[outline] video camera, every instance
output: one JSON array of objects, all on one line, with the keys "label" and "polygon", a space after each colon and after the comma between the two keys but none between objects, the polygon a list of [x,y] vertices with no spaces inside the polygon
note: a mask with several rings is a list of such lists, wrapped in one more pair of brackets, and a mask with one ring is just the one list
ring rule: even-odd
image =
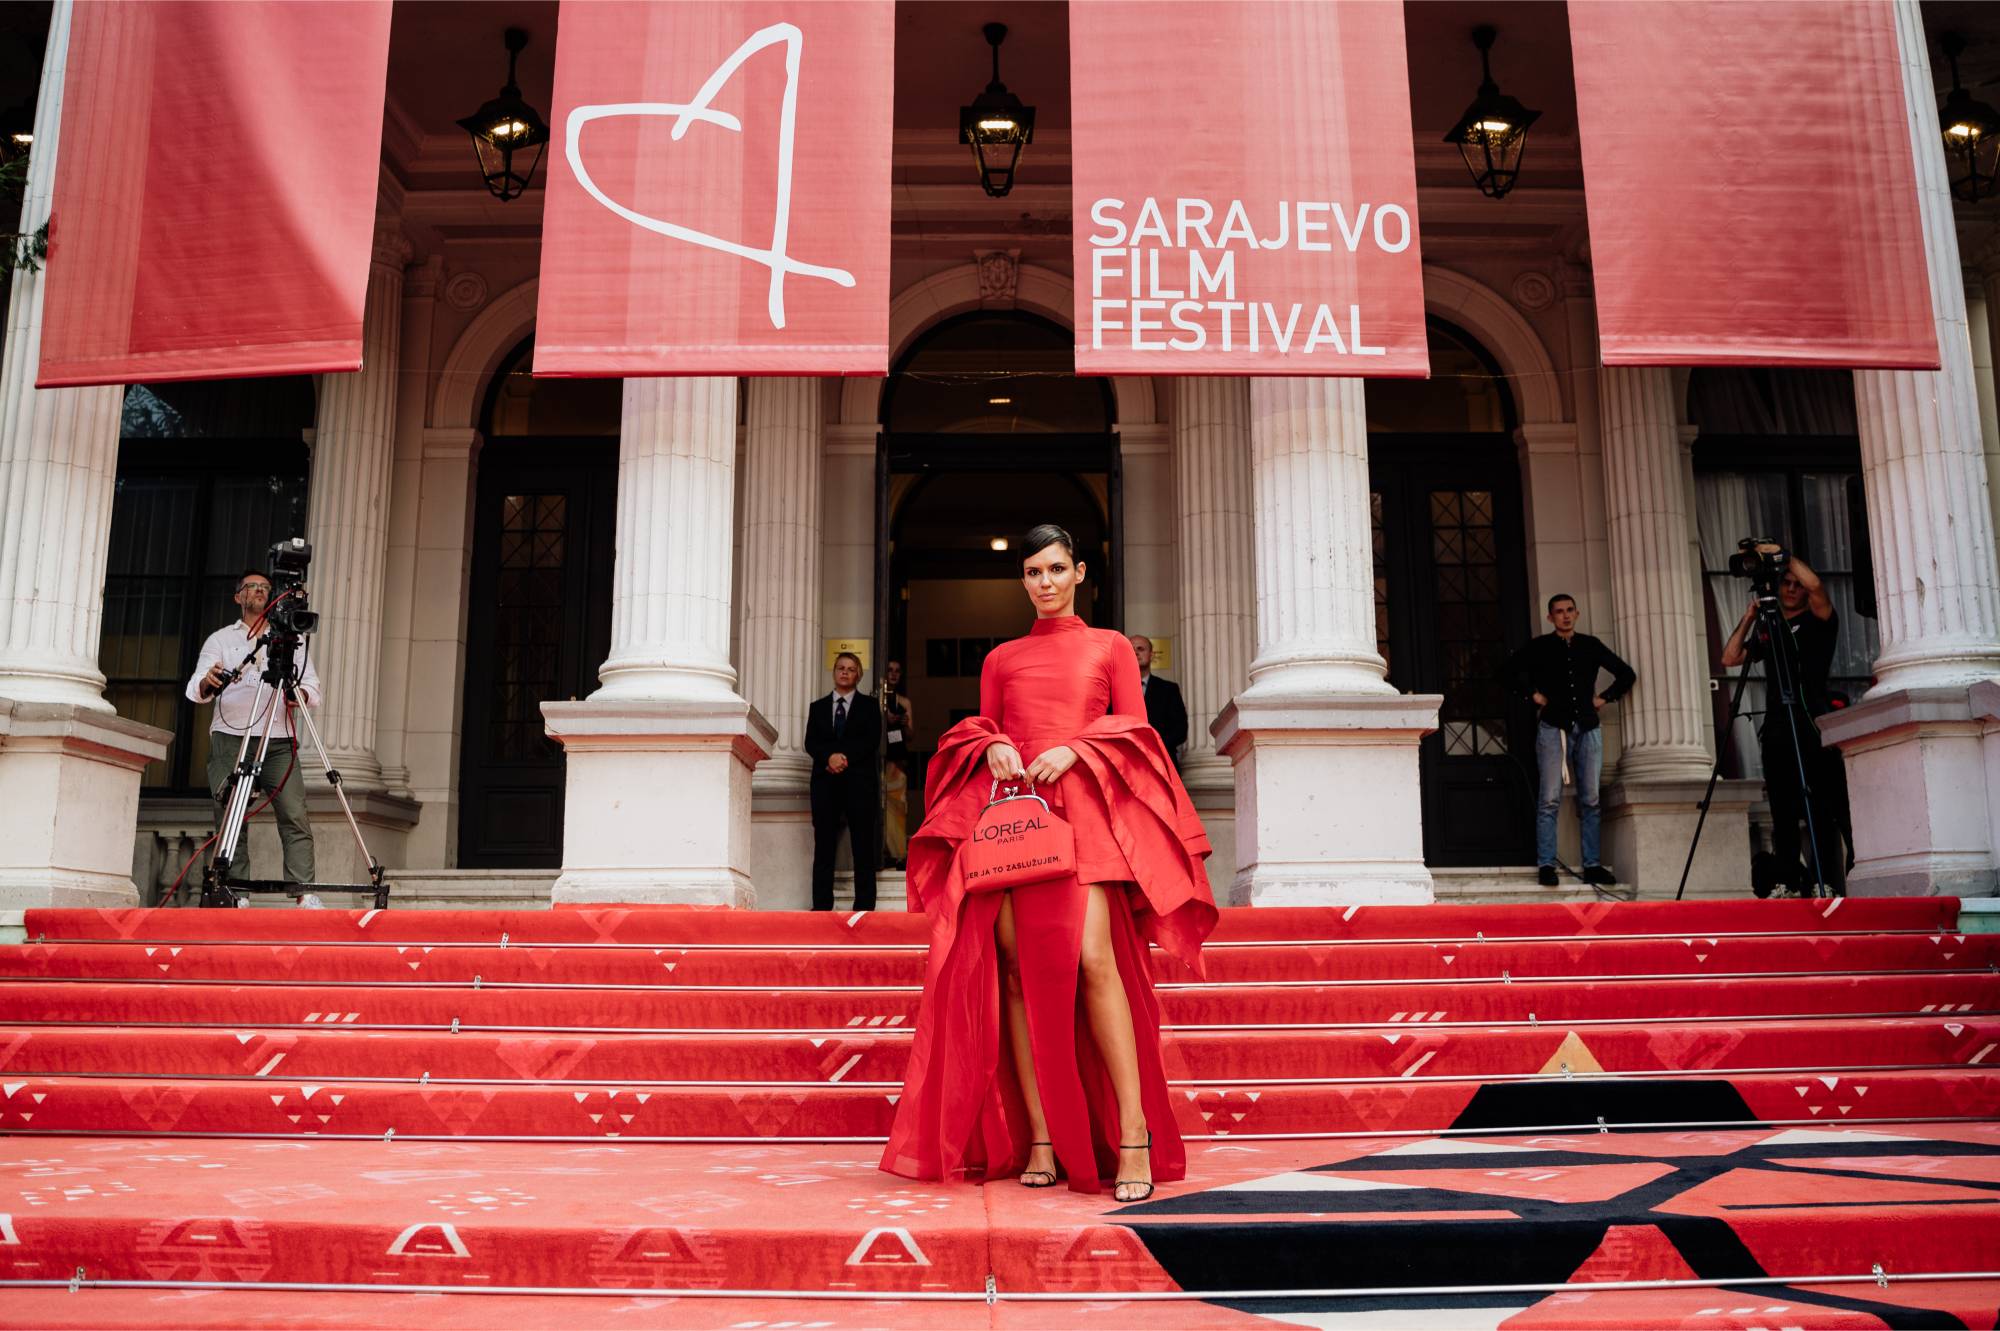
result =
[{"label": "video camera", "polygon": [[312,547],[303,537],[294,537],[274,543],[268,553],[269,576],[273,589],[265,622],[276,633],[290,637],[301,636],[316,631],[320,615],[309,609],[305,580],[312,556]]},{"label": "video camera", "polygon": [[[1766,537],[1749,537],[1738,541],[1738,552],[1728,560],[1727,566],[1729,573],[1750,581],[1759,598],[1776,598],[1779,587],[1791,564],[1791,555],[1778,540]],[[1773,547],[1766,551],[1763,546]]]}]

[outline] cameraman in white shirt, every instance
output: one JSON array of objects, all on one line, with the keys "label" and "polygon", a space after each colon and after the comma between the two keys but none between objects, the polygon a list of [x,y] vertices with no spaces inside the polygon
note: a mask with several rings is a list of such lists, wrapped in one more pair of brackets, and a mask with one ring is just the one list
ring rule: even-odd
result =
[{"label": "cameraman in white shirt", "polygon": [[[282,844],[285,881],[299,883],[314,881],[314,847],[292,721],[280,691],[266,686],[260,706],[257,695],[267,655],[263,649],[234,679],[229,678],[265,630],[264,620],[273,585],[263,570],[251,569],[241,574],[233,596],[241,618],[211,634],[203,645],[185,695],[196,703],[214,701],[207,775],[219,822],[225,810],[230,779],[245,744],[257,745],[270,719],[271,744],[256,783],[260,792],[270,792]],[[318,705],[321,687],[309,651],[301,649],[299,695],[303,703]],[[248,869],[247,839],[241,853]]]}]

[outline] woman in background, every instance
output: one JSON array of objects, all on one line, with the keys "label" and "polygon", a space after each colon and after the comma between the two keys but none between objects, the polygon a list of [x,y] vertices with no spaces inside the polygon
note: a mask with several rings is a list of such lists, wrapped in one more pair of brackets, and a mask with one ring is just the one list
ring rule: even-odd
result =
[{"label": "woman in background", "polygon": [[885,730],[883,835],[886,867],[904,867],[907,854],[908,784],[909,741],[915,725],[913,708],[907,696],[902,692],[903,668],[901,661],[892,659],[884,663],[879,699]]}]

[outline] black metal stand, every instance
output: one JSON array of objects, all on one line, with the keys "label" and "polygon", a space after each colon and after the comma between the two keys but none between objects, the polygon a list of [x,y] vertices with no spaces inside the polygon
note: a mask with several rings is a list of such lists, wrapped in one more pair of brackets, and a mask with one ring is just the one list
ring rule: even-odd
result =
[{"label": "black metal stand", "polygon": [[[263,728],[253,752],[247,732],[226,792],[224,819],[217,835],[217,849],[204,873],[200,904],[205,907],[241,907],[249,894],[268,893],[299,897],[318,888],[341,891],[372,890],[376,909],[387,909],[390,888],[384,866],[372,856],[343,787],[342,775],[333,767],[308,706],[299,696],[295,653],[302,639],[273,630],[262,636],[233,674],[240,674],[262,649],[268,662],[258,684],[250,715],[264,714]],[[279,709],[300,719],[343,811],[368,870],[368,884],[314,884],[233,878],[231,868],[243,841],[249,807],[273,737]],[[298,746],[295,732],[292,776],[298,775]]]},{"label": "black metal stand", "polygon": [[[1768,664],[1767,681],[1776,692],[1775,705],[1782,708],[1788,720],[1793,759],[1797,770],[1813,879],[1812,896],[1827,896],[1833,894],[1821,861],[1812,791],[1799,728],[1799,713],[1804,703],[1798,689],[1798,674],[1791,632],[1773,596],[1758,598],[1755,633],[1765,649],[1762,654]],[[1717,733],[1715,758],[1675,899],[1682,900],[1719,776],[1724,734]],[[1747,658],[1739,671],[1725,730],[1737,719],[1753,661]]]}]

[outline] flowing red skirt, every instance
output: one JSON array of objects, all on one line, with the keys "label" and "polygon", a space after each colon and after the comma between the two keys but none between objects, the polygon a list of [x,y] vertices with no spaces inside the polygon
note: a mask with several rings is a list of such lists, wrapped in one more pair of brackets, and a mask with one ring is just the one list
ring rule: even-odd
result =
[{"label": "flowing red skirt", "polygon": [[1030,1139],[1021,1088],[1002,1038],[1004,991],[995,928],[1003,896],[1012,896],[1019,963],[1040,1098],[1059,1165],[1073,1190],[1096,1193],[1118,1170],[1116,1099],[1082,1007],[1078,970],[1088,881],[1106,881],[1112,942],[1132,1014],[1155,1179],[1166,1183],[1185,1177],[1185,1150],[1175,1124],[1160,1052],[1160,1019],[1146,948],[1153,941],[1200,975],[1200,945],[1217,921],[1202,862],[1210,846],[1157,735],[1141,720],[1107,716],[1070,743],[1080,758],[1060,784],[1060,809],[1076,831],[1080,876],[1060,878],[1003,893],[966,893],[955,871],[955,852],[989,798],[984,749],[1005,736],[985,718],[971,718],[948,731],[929,770],[930,813],[909,844],[910,895],[929,916],[931,939],[924,994],[897,1114],[880,1167],[919,1180],[1015,1176],[1024,1167]]}]

